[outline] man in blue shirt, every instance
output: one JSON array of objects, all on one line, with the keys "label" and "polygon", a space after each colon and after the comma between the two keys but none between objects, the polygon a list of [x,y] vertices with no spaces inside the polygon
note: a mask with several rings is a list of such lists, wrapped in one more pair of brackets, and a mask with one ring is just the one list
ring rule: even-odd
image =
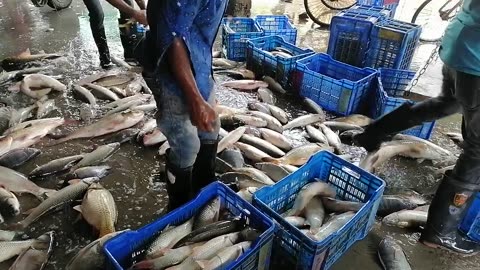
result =
[{"label": "man in blue shirt", "polygon": [[390,139],[396,133],[425,122],[432,121],[459,112],[463,112],[462,131],[464,141],[463,150],[453,170],[446,172],[443,178],[429,209],[427,223],[420,239],[421,242],[430,247],[439,247],[462,253],[471,253],[478,251],[479,245],[467,238],[458,231],[458,227],[476,194],[480,189],[480,1],[474,0],[465,0],[460,12],[447,28],[439,53],[441,58],[444,63],[442,92],[439,96],[414,105],[410,104],[405,104],[366,127],[364,132],[354,137],[354,142],[364,147],[369,151],[377,149],[383,141]]},{"label": "man in blue shirt", "polygon": [[147,34],[144,46],[144,57],[140,61],[144,68],[143,76],[152,90],[159,109],[157,117],[157,125],[167,138],[171,148],[167,154],[166,166],[167,178],[167,190],[169,197],[169,209],[171,210],[183,204],[189,200],[203,187],[214,180],[218,133],[220,127],[219,120],[213,108],[215,101],[212,72],[212,47],[228,0],[174,0],[170,1],[149,1],[147,9],[147,17],[150,29]]}]

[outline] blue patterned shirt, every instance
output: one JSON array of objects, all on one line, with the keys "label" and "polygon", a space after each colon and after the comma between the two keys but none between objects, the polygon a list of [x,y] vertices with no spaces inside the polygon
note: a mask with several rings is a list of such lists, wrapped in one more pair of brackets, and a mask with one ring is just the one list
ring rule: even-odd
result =
[{"label": "blue patterned shirt", "polygon": [[225,10],[228,0],[150,0],[147,12],[151,32],[155,45],[156,55],[158,60],[157,71],[158,77],[164,88],[177,93],[181,95],[182,91],[168,68],[168,63],[165,58],[165,53],[176,37],[182,38],[188,49],[192,66],[192,70],[196,81],[197,86],[203,98],[207,101],[213,87],[212,68],[212,49],[218,30],[219,26]]}]

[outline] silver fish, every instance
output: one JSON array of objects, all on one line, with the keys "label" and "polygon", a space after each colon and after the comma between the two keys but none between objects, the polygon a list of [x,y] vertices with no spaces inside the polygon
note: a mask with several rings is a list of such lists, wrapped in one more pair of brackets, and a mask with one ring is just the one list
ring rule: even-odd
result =
[{"label": "silver fish", "polygon": [[150,119],[144,123],[137,136],[137,140],[139,140],[146,134],[151,132],[157,127],[157,123],[156,119],[152,118],[153,119]]},{"label": "silver fish", "polygon": [[366,116],[359,114],[353,114],[348,116],[337,118],[336,118],[332,121],[339,122],[354,125],[362,127],[366,126],[373,122],[374,121],[370,118]]},{"label": "silver fish", "polygon": [[298,194],[291,209],[284,213],[284,216],[298,216],[305,208],[312,198],[316,196],[329,197],[335,197],[336,193],[335,189],[330,185],[324,182],[318,181],[307,184],[303,187]]},{"label": "silver fish", "polygon": [[19,130],[29,127],[30,127],[47,124],[51,123],[55,123],[63,120],[63,118],[59,117],[52,117],[54,118],[49,118],[32,120],[20,123],[8,129],[4,132],[4,135],[7,135]]},{"label": "silver fish", "polygon": [[272,130],[264,128],[260,128],[259,130],[261,134],[261,135],[265,140],[278,147],[284,150],[288,151],[292,149],[292,145],[290,141],[283,135],[282,134]]},{"label": "silver fish", "polygon": [[233,119],[238,121],[243,124],[252,126],[257,127],[266,127],[267,125],[267,121],[262,118],[251,116],[253,115],[245,115],[239,114],[233,116]]},{"label": "silver fish", "polygon": [[100,74],[96,77],[100,76],[100,77],[93,80],[94,81],[90,80],[83,79],[78,83],[81,84],[81,85],[88,82],[93,82],[97,84],[105,87],[109,87],[123,85],[132,81],[139,76],[135,73],[129,72],[119,73],[114,71],[114,72],[104,74]]},{"label": "silver fish", "polygon": [[12,265],[8,270],[41,270],[45,267],[53,249],[54,231],[47,233],[42,236],[43,245],[35,245],[35,247],[30,247],[20,254]]},{"label": "silver fish", "polygon": [[415,228],[419,226],[424,226],[427,221],[428,213],[423,211],[411,210],[401,210],[403,211],[396,212],[386,216],[382,219],[382,223],[390,226],[394,226],[402,228]]},{"label": "silver fish", "polygon": [[286,130],[287,129],[292,129],[297,127],[301,127],[309,125],[316,123],[325,121],[325,115],[319,114],[310,114],[302,116],[301,116],[291,121],[282,127]]},{"label": "silver fish", "polygon": [[409,263],[403,250],[399,244],[397,244],[395,240],[387,237],[382,240],[379,245],[378,252],[378,256],[380,261],[382,265],[384,270],[411,270],[411,267]]},{"label": "silver fish", "polygon": [[142,82],[141,83],[142,78],[141,77],[137,77],[129,83],[125,88],[125,89],[127,96],[129,96],[134,95],[138,93],[143,89]]},{"label": "silver fish", "polygon": [[167,139],[165,135],[157,128],[155,128],[152,132],[143,136],[143,144],[146,146],[150,146],[162,143],[166,141]]},{"label": "silver fish", "polygon": [[20,204],[17,198],[13,193],[2,187],[0,187],[0,205],[1,213],[15,216],[19,214],[20,212]]},{"label": "silver fish", "polygon": [[273,158],[264,152],[250,145],[239,142],[238,142],[234,144],[234,145],[239,148],[242,153],[249,159],[255,162],[259,162],[266,158]]},{"label": "silver fish", "polygon": [[35,103],[34,105],[28,106],[28,107],[16,110],[12,110],[11,113],[9,124],[9,127],[13,127],[13,126],[17,125],[25,120],[30,117],[32,112],[37,106]]},{"label": "silver fish", "polygon": [[247,173],[241,172],[230,172],[220,175],[220,177],[221,181],[227,184],[235,184],[240,190],[245,189],[251,187],[260,188],[266,185],[266,184],[258,181],[254,179],[252,175]]},{"label": "silver fish", "polygon": [[265,140],[246,134],[245,134],[241,136],[241,141],[247,144],[251,145],[273,157],[281,157],[285,155],[285,152],[284,152],[280,149],[274,145]]},{"label": "silver fish", "polygon": [[236,148],[228,148],[223,151],[219,156],[220,158],[232,167],[235,168],[239,168],[244,166],[245,162],[242,153]]},{"label": "silver fish", "polygon": [[227,248],[219,252],[216,256],[209,260],[198,260],[196,261],[202,269],[206,269],[211,270],[218,269],[226,266],[237,259],[250,248],[252,242],[248,241],[242,242]]},{"label": "silver fish", "polygon": [[307,125],[306,128],[307,133],[311,139],[317,142],[324,144],[328,144],[328,140],[324,133],[320,130],[310,125]]},{"label": "silver fish", "polygon": [[246,129],[245,134],[247,134],[260,138],[262,137],[260,132],[258,128],[256,127],[250,126],[246,126]]},{"label": "silver fish", "polygon": [[17,236],[17,232],[11,231],[0,230],[0,242],[7,241],[11,241]]},{"label": "silver fish", "polygon": [[262,158],[262,161],[266,162],[270,162],[278,164],[282,164],[300,166],[306,163],[310,157],[318,152],[323,150],[332,151],[332,149],[328,146],[311,143],[312,144],[307,144],[293,149],[287,153],[282,157],[277,159],[269,157]]},{"label": "silver fish", "polygon": [[262,119],[266,121],[267,122],[267,126],[266,127],[273,130],[278,132],[281,133],[283,132],[283,128],[281,123],[274,117],[268,114],[263,113],[258,111],[250,111],[249,114]]},{"label": "silver fish", "polygon": [[425,144],[430,148],[432,152],[435,152],[439,154],[437,155],[442,155],[446,157],[448,157],[453,156],[451,152],[435,144],[428,140],[423,139],[415,136],[403,134],[396,134],[393,139],[396,140],[405,141],[409,141],[420,142]]},{"label": "silver fish", "polygon": [[275,99],[272,92],[267,88],[259,88],[257,91],[258,96],[261,101],[267,104],[275,104]]},{"label": "silver fish", "polygon": [[20,149],[15,149],[8,152],[0,156],[0,166],[2,166],[13,169],[20,166],[39,155],[42,152],[38,149],[34,148],[18,148]]},{"label": "silver fish", "polygon": [[227,81],[222,83],[221,86],[228,87],[240,90],[255,90],[261,87],[268,87],[268,84],[262,81],[252,80],[235,80],[231,81]]},{"label": "silver fish", "polygon": [[268,88],[280,94],[286,94],[286,92],[282,86],[272,78],[268,76],[264,76],[262,80],[268,84]]},{"label": "silver fish", "polygon": [[198,246],[197,242],[196,244],[186,246],[178,248],[165,251],[162,256],[144,260],[133,265],[130,269],[164,269],[171,266],[181,263],[191,255],[194,247]]},{"label": "silver fish", "polygon": [[14,193],[30,193],[38,198],[42,198],[46,194],[52,194],[56,191],[53,190],[42,188],[38,186],[34,183],[29,180],[23,175],[15,171],[5,167],[0,166],[0,185]]},{"label": "silver fish", "polygon": [[132,96],[131,96],[120,99],[109,103],[104,106],[106,108],[114,108],[125,105],[125,104],[135,100],[140,100],[144,102],[151,98],[151,95],[147,94],[137,94]]},{"label": "silver fish", "polygon": [[325,117],[325,113],[323,109],[314,101],[308,98],[304,98],[303,101],[307,109],[310,113],[324,115]]},{"label": "silver fish", "polygon": [[124,88],[119,88],[121,87],[112,86],[114,87],[110,87],[110,90],[118,96],[116,97],[126,97],[126,92]]},{"label": "silver fish", "polygon": [[340,154],[342,150],[342,144],[340,139],[337,133],[333,132],[329,127],[323,124],[321,124],[320,127],[321,128],[323,133],[327,139],[329,145],[334,147]]},{"label": "silver fish", "polygon": [[45,246],[50,244],[51,239],[50,232],[40,236],[36,239],[25,240],[21,241],[10,241],[0,242],[0,263],[14,257],[20,254],[26,250],[30,248],[41,248]]},{"label": "silver fish", "polygon": [[[24,77],[20,85],[20,91],[30,97],[38,99],[47,94],[52,90],[61,91],[61,92],[66,91],[67,87],[62,83],[55,79],[49,76],[41,74],[31,74]],[[31,88],[42,89],[51,89],[47,91],[35,90]]]},{"label": "silver fish", "polygon": [[326,239],[326,238],[340,229],[354,217],[355,213],[351,212],[348,212],[335,216],[325,223],[318,231],[314,236],[314,238],[318,241],[322,241]]},{"label": "silver fish", "polygon": [[248,107],[250,110],[254,110],[262,112],[267,114],[271,114],[270,111],[270,110],[267,105],[269,105],[259,102],[250,102],[249,104],[248,102]]},{"label": "silver fish", "polygon": [[141,99],[135,99],[137,100],[132,100],[121,105],[109,111],[105,114],[106,116],[111,115],[116,113],[125,111],[131,109],[129,110],[133,110],[132,108],[140,105],[144,103],[145,101]]},{"label": "silver fish", "polygon": [[286,222],[287,222],[293,226],[299,228],[303,228],[306,224],[307,226],[305,218],[298,216],[289,216],[284,218]]},{"label": "silver fish", "polygon": [[103,165],[105,166],[89,166],[83,167],[76,169],[72,172],[68,173],[65,177],[67,178],[65,179],[76,179],[93,178],[91,177],[98,178],[102,178],[109,174],[111,167],[109,166]]},{"label": "silver fish", "polygon": [[224,58],[214,58],[212,61],[213,66],[218,67],[226,68],[229,69],[234,68],[240,65],[241,63]]},{"label": "silver fish", "polygon": [[214,71],[216,75],[217,74],[226,75],[234,79],[251,79],[251,80],[255,79],[255,75],[252,71],[245,68],[238,67],[240,68],[230,69],[218,69]]},{"label": "silver fish", "polygon": [[32,170],[29,174],[30,177],[35,177],[44,176],[48,175],[67,170],[73,167],[75,163],[76,163],[83,158],[83,155],[76,155],[72,156],[69,156],[53,160],[36,168]]},{"label": "silver fish", "polygon": [[232,145],[238,141],[244,134],[246,129],[245,127],[240,127],[229,133],[221,139],[219,143],[218,142],[217,153],[218,153],[222,152],[224,149]]},{"label": "silver fish", "polygon": [[91,83],[88,83],[84,85],[88,87],[93,91],[91,91],[97,98],[106,100],[110,100],[114,101],[119,99],[119,97],[113,92],[109,89],[105,87]]},{"label": "silver fish", "polygon": [[268,108],[269,108],[271,114],[276,118],[283,124],[286,124],[288,121],[288,116],[285,111],[278,107],[270,104],[268,104]]},{"label": "silver fish", "polygon": [[245,200],[250,203],[252,203],[253,195],[259,189],[256,187],[246,187],[248,188],[241,189],[241,190],[237,192],[237,196],[238,195]]},{"label": "silver fish", "polygon": [[152,111],[157,109],[157,106],[155,102],[151,102],[151,103],[139,105],[131,107],[131,110],[138,110],[146,112]]},{"label": "silver fish", "polygon": [[331,198],[326,197],[322,197],[322,203],[325,209],[329,211],[330,212],[335,212],[340,213],[352,211],[353,212],[358,212],[364,205],[364,203],[359,202],[347,201],[339,200]]},{"label": "silver fish", "polygon": [[343,122],[331,121],[325,121],[323,124],[332,129],[341,132],[349,130],[355,130],[362,131],[365,130],[361,127],[357,125],[352,124]]},{"label": "silver fish", "polygon": [[305,207],[305,215],[307,222],[310,226],[310,229],[313,234],[316,234],[322,225],[324,221],[325,215],[325,209],[322,202],[320,198],[316,197],[313,197],[307,204]]},{"label": "silver fish", "polygon": [[266,175],[270,177],[273,181],[277,182],[281,180],[290,174],[291,173],[282,167],[282,166],[272,163],[264,162],[260,162],[262,163],[256,163],[255,166],[258,169],[266,173]]},{"label": "silver fish", "polygon": [[48,114],[56,108],[55,104],[55,100],[51,99],[49,99],[43,102],[37,101],[36,104],[38,108],[36,114],[36,118],[38,119],[42,118]]},{"label": "silver fish", "polygon": [[124,60],[117,57],[113,55],[110,56],[113,63],[118,66],[121,67],[128,69],[132,69],[132,66],[130,65],[125,61]]},{"label": "silver fish", "polygon": [[243,173],[248,175],[254,180],[267,185],[272,185],[276,183],[270,179],[265,173],[255,168],[248,167],[244,167],[242,168],[236,168],[234,169],[236,172]]},{"label": "silver fish", "polygon": [[105,143],[107,144],[114,143],[118,143],[122,144],[126,142],[132,141],[138,134],[140,130],[132,127],[133,128],[128,128],[106,136],[100,140],[101,143]]},{"label": "silver fish", "polygon": [[103,162],[112,156],[120,147],[120,143],[111,143],[109,144],[100,146],[93,151],[84,155],[82,159],[73,167],[77,168],[89,166],[94,166],[99,164]]},{"label": "silver fish", "polygon": [[217,197],[210,202],[205,205],[195,217],[193,230],[201,228],[214,222],[218,221],[220,210],[220,206],[221,202],[220,197]]},{"label": "silver fish", "polygon": [[83,101],[88,102],[90,105],[95,106],[97,105],[96,99],[90,91],[83,87],[79,85],[74,85],[73,88],[76,93],[78,93],[79,98]]},{"label": "silver fish", "polygon": [[155,253],[159,251],[168,249],[172,247],[181,239],[192,231],[194,221],[193,217],[182,224],[175,227],[170,227],[165,229],[152,243],[147,250],[147,255]]}]

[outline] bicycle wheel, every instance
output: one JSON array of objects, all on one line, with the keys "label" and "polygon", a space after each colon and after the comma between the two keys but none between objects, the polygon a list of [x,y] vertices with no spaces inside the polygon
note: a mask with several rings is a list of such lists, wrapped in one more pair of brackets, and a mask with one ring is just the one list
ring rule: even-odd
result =
[{"label": "bicycle wheel", "polygon": [[324,5],[322,0],[304,0],[304,4],[306,9],[307,15],[316,23],[322,26],[329,26],[332,18],[338,13],[338,10],[331,9]]},{"label": "bicycle wheel", "polygon": [[420,38],[421,41],[430,42],[434,42],[439,41],[442,37],[445,30],[449,22],[444,20],[440,16],[439,9],[447,3],[447,6],[458,4],[459,0],[441,0],[439,1],[425,0],[418,8],[415,12],[412,18],[411,22],[422,26],[422,32]]},{"label": "bicycle wheel", "polygon": [[323,4],[327,7],[331,9],[338,10],[342,10],[347,9],[351,7],[357,3],[357,0],[321,0]]},{"label": "bicycle wheel", "polygon": [[48,0],[47,4],[52,8],[58,10],[64,9],[68,7],[69,7],[72,2],[72,0]]}]

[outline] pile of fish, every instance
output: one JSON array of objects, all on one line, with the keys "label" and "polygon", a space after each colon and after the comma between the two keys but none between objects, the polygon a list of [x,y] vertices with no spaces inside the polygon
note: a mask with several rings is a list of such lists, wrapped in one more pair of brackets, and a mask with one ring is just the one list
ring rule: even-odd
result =
[{"label": "pile of fish", "polygon": [[47,232],[36,239],[22,240],[13,240],[18,237],[14,233],[1,231],[0,236],[1,236],[0,247],[0,262],[2,262],[18,256],[9,269],[12,270],[16,270],[43,269],[47,263],[53,248],[54,242],[54,232]]},{"label": "pile of fish", "polygon": [[222,215],[225,209],[221,209],[222,202],[219,196],[205,205],[197,214],[181,224],[174,226],[168,226],[153,239],[151,243],[146,249],[145,259],[133,265],[130,269],[161,269],[180,270],[223,269],[236,260],[250,249],[253,242],[260,236],[261,232],[246,225],[244,220],[228,215]]}]

